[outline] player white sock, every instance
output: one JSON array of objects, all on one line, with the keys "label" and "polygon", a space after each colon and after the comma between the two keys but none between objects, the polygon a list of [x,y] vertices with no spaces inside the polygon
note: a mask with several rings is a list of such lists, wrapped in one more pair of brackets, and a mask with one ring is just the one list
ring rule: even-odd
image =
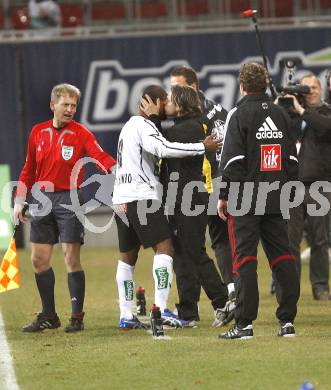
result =
[{"label": "player white sock", "polygon": [[119,259],[117,268],[116,279],[118,287],[119,301],[120,314],[120,318],[124,318],[128,320],[133,318],[132,309],[132,304],[134,296],[134,290],[135,292],[134,286],[133,275],[135,267],[127,264],[120,260]]},{"label": "player white sock", "polygon": [[172,265],[173,261],[172,257],[164,254],[158,254],[154,256],[153,269],[153,275],[155,287],[155,304],[160,307],[162,313],[167,307],[167,303],[170,291],[172,281],[173,277],[173,269]]}]

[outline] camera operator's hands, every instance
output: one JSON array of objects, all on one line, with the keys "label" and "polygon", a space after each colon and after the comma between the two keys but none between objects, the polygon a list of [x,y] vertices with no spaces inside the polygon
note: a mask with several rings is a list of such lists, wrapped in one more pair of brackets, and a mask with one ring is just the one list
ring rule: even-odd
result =
[{"label": "camera operator's hands", "polygon": [[287,94],[283,97],[290,98],[293,100],[293,106],[292,111],[300,115],[300,116],[303,115],[304,111],[305,111],[304,107],[302,107],[295,95],[293,95]]}]

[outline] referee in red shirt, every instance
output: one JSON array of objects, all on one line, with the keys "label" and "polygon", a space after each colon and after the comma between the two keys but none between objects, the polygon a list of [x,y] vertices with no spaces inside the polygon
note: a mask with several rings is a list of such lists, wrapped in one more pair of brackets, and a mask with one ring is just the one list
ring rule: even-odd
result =
[{"label": "referee in red shirt", "polygon": [[[47,197],[46,207],[40,209],[45,212],[38,212],[38,208],[31,209],[31,259],[37,286],[41,298],[42,310],[33,322],[23,327],[23,332],[38,332],[47,328],[54,329],[62,326],[56,313],[54,296],[55,276],[50,262],[54,244],[61,242],[68,275],[68,286],[71,298],[72,310],[71,319],[65,329],[66,333],[84,330],[83,318],[84,314],[83,307],[85,292],[85,276],[80,261],[80,250],[84,235],[84,227],[77,217],[74,209],[66,208],[62,205],[71,205],[71,191],[78,191],[83,179],[82,168],[74,184],[71,179],[72,170],[76,162],[87,155],[95,159],[100,165],[102,171],[108,172],[115,163],[114,159],[102,150],[95,137],[88,129],[81,124],[73,120],[80,97],[80,90],[75,86],[68,84],[59,84],[54,87],[51,93],[50,107],[53,113],[53,119],[35,125],[30,133],[26,161],[19,178],[19,182],[15,198],[14,215],[15,221],[26,222],[22,213],[23,205],[33,186],[37,184],[43,198]],[[44,210],[49,206],[48,213]]]}]

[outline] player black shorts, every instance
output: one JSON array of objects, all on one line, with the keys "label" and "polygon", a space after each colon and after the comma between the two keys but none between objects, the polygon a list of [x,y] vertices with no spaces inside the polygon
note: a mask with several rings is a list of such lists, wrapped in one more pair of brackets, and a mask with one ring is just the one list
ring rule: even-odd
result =
[{"label": "player black shorts", "polygon": [[[31,222],[30,241],[34,243],[55,244],[59,242],[66,243],[79,243],[83,244],[84,240],[84,228],[77,216],[78,215],[77,210],[73,210],[63,207],[63,205],[72,205],[70,191],[63,191],[59,192],[42,192],[44,199],[32,200],[29,206],[31,217]],[[78,199],[82,198],[78,193]]]},{"label": "player black shorts", "polygon": [[[146,214],[146,220],[144,221],[139,220],[138,209],[140,205],[146,205],[146,202],[135,201],[127,204],[127,211],[126,215],[129,223],[128,227],[119,216],[116,213],[115,218],[117,226],[120,252],[127,252],[141,245],[145,248],[152,247],[158,243],[170,238],[171,234],[167,219],[164,213],[164,209],[160,202],[153,200],[153,205],[156,201],[160,206],[156,212]],[[152,201],[148,200],[147,203],[147,207],[150,207]]]}]

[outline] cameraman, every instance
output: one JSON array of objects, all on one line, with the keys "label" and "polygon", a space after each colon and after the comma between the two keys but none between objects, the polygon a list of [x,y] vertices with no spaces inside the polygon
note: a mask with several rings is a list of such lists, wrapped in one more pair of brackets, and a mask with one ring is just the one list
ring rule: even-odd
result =
[{"label": "cameraman", "polygon": [[[329,290],[329,265],[327,229],[325,222],[325,216],[310,216],[307,212],[307,204],[317,204],[317,208],[321,207],[309,193],[309,186],[316,181],[331,181],[331,106],[322,100],[322,90],[320,81],[312,72],[301,79],[300,84],[310,87],[310,93],[304,96],[302,105],[294,95],[286,95],[293,99],[293,105],[294,119],[298,128],[297,132],[299,168],[299,179],[305,186],[305,196],[302,204],[294,208],[290,209],[289,236],[291,251],[296,258],[296,262],[299,273],[301,273],[301,264],[300,249],[305,219],[311,234],[310,280],[312,285],[312,292],[315,300],[326,300],[330,299]],[[321,193],[330,201],[330,193]]]}]

